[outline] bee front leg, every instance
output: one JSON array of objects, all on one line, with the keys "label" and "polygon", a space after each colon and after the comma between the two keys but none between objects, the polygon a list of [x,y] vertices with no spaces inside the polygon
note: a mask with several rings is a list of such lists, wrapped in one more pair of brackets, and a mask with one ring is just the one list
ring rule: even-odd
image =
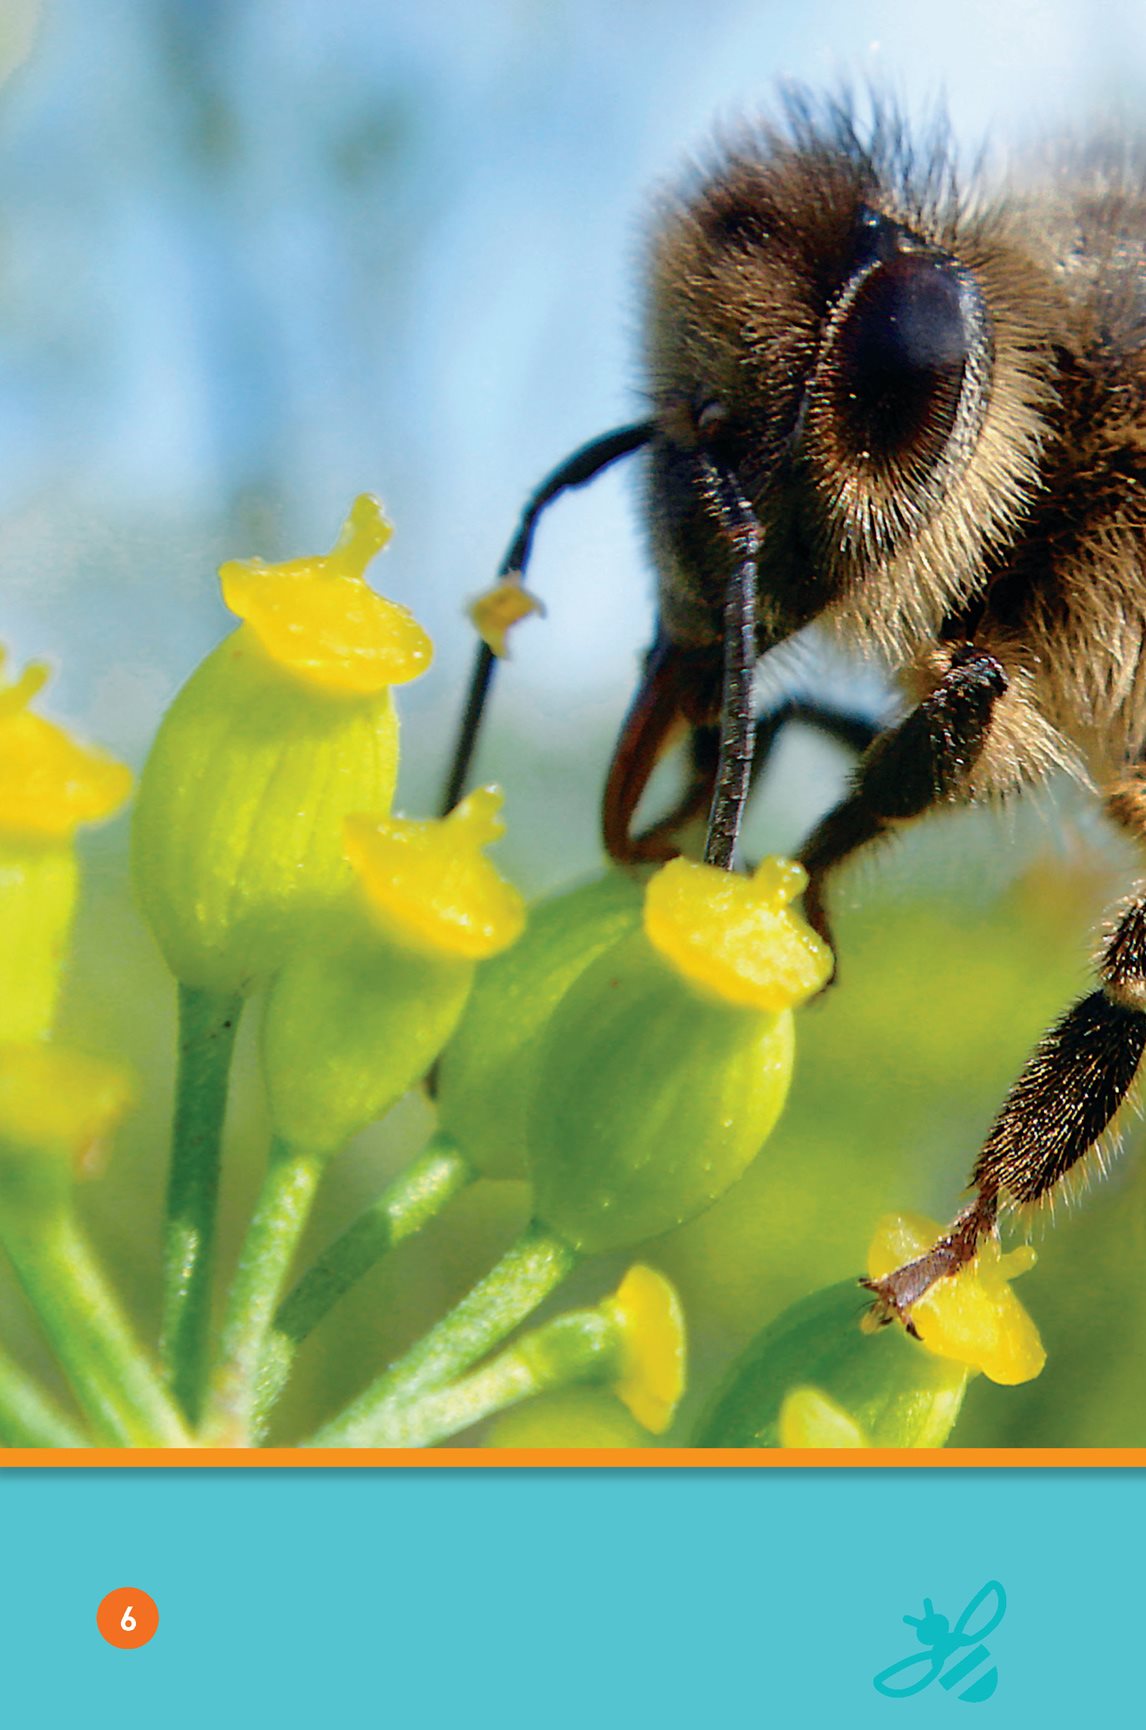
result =
[{"label": "bee front leg", "polygon": [[[674,642],[662,627],[646,661],[644,674],[613,756],[603,803],[603,835],[609,856],[623,864],[676,853],[661,825],[645,838],[631,836],[632,817],[656,760],[682,722],[714,708],[717,713],[715,762],[701,765],[674,819],[690,814],[704,793],[710,794],[704,861],[731,871],[752,776],[756,734],[752,687],[756,659],[758,559],[761,541],[760,525],[733,472],[713,457],[701,452],[697,458],[697,472],[706,504],[717,521],[729,555],[723,603],[721,643],[690,649]],[[719,679],[719,703],[710,701]]]},{"label": "bee front leg", "polygon": [[[755,724],[755,745],[752,768],[752,791],[759,783],[782,733],[791,725],[808,727],[858,756],[868,749],[882,730],[870,717],[804,698],[790,696],[757,716]],[[670,858],[676,850],[675,841],[681,830],[709,811],[715,790],[720,738],[720,727],[710,724],[692,724],[688,745],[688,781],[673,809],[637,837],[633,845],[644,859]]]},{"label": "bee front leg", "polygon": [[1146,898],[1138,897],[1126,908],[1104,944],[1098,962],[1100,988],[1078,1002],[1042,1039],[1007,1097],[989,1133],[971,1176],[976,1198],[930,1251],[881,1279],[867,1282],[885,1321],[897,1316],[910,1327],[910,1308],[937,1280],[955,1273],[974,1256],[984,1236],[994,1229],[1001,1207],[1035,1203],[1045,1198],[1095,1145],[1123,1103],[1139,1069],[1146,1043]]},{"label": "bee front leg", "polygon": [[967,644],[953,652],[946,670],[931,694],[893,728],[879,735],[861,761],[850,794],[819,823],[798,857],[810,876],[805,898],[805,914],[812,927],[831,945],[830,924],[823,894],[827,875],[857,850],[938,804],[965,797],[969,777],[985,748],[996,706],[1009,687],[1003,667],[993,655]]}]

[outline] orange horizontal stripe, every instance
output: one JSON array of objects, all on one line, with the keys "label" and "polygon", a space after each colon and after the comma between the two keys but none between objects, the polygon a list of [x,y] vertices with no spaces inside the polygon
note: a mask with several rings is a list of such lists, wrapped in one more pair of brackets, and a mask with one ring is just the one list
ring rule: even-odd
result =
[{"label": "orange horizontal stripe", "polygon": [[776,1450],[671,1448],[659,1449],[496,1449],[444,1448],[429,1450],[391,1449],[71,1449],[0,1449],[0,1467],[74,1467],[379,1468],[652,1468],[729,1468],[782,1469],[818,1467],[923,1469],[981,1467],[998,1468],[1080,1468],[1146,1467],[1146,1448],[1085,1448],[865,1450]]}]

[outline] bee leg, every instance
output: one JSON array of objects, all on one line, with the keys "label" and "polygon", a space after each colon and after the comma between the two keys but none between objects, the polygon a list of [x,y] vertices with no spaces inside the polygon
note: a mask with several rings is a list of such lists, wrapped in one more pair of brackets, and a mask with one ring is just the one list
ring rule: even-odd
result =
[{"label": "bee leg", "polygon": [[680,850],[678,843],[680,832],[707,812],[710,807],[715,788],[719,746],[719,729],[709,724],[695,724],[690,727],[688,738],[688,778],[679,799],[664,816],[632,838],[630,844],[642,858],[662,860],[675,856]]},{"label": "bee leg", "polygon": [[932,806],[958,798],[965,792],[967,780],[986,744],[995,705],[1007,689],[1008,680],[1000,663],[990,654],[969,645],[957,649],[935,690],[896,726],[880,734],[860,762],[851,793],[822,820],[798,855],[809,876],[804,912],[811,926],[830,944],[830,926],[824,898],[824,883],[828,873],[861,847],[887,834],[899,823],[913,819]]},{"label": "bee leg", "polygon": [[[618,429],[584,445],[563,461],[541,484],[527,501],[513,539],[498,570],[498,583],[522,583],[527,566],[538,521],[549,505],[567,489],[583,486],[616,461],[647,444],[652,436],[652,424],[646,422]],[[476,652],[470,683],[440,808],[442,815],[449,813],[465,791],[493,681],[498,657],[484,640]]]},{"label": "bee leg", "polygon": [[[720,524],[733,561],[725,589],[723,647],[686,648],[671,641],[662,628],[647,658],[644,675],[614,753],[603,800],[603,835],[609,856],[623,864],[669,858],[677,852],[669,831],[710,803],[704,860],[723,869],[731,869],[751,780],[756,736],[753,691],[756,651],[757,560],[762,532],[732,473],[708,455],[698,457],[706,501]],[[715,763],[709,754],[694,761],[695,773],[677,812],[643,836],[631,835],[632,819],[654,765],[683,725],[718,710],[719,725],[710,729],[716,740]],[[719,705],[712,700],[716,681],[720,683]]]},{"label": "bee leg", "polygon": [[758,717],[756,727],[756,758],[754,768],[757,777],[765,765],[783,729],[790,725],[802,725],[820,733],[857,755],[866,752],[884,729],[868,717],[802,698],[788,698]]},{"label": "bee leg", "polygon": [[706,766],[698,767],[699,789],[690,788],[679,808],[679,812],[640,836],[632,835],[632,820],[655,764],[687,723],[685,709],[690,687],[689,658],[660,631],[646,658],[642,679],[628,712],[611,763],[602,803],[602,831],[607,852],[616,862],[627,864],[671,859],[678,851],[671,837],[679,823],[696,814],[710,796],[715,777],[715,756],[710,778]]},{"label": "bee leg", "polygon": [[[857,755],[864,753],[883,729],[866,717],[801,698],[787,698],[756,717],[751,793],[757,786],[784,729],[791,724],[806,726],[837,742]],[[636,836],[635,845],[645,858],[668,858],[678,849],[673,844],[680,831],[709,810],[714,795],[719,752],[719,726],[699,722],[690,729],[688,779],[682,794],[670,812]]]},{"label": "bee leg", "polygon": [[977,1196],[930,1251],[881,1279],[867,1282],[884,1320],[896,1315],[909,1324],[911,1307],[937,1280],[952,1274],[973,1258],[983,1237],[993,1229],[1002,1206],[1034,1203],[1046,1197],[1098,1141],[1123,1103],[1139,1069],[1146,1043],[1146,898],[1132,901],[1105,942],[1098,962],[1099,989],[1078,1002],[1040,1041],[998,1113],[971,1175]]}]

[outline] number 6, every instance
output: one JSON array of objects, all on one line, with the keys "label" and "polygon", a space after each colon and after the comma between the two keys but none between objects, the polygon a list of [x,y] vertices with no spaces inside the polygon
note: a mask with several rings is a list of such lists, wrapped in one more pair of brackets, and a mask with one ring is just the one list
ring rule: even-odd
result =
[{"label": "number 6", "polygon": [[130,1632],[134,1631],[137,1625],[136,1620],[132,1614],[133,1605],[129,1604],[125,1608],[123,1616],[120,1623],[120,1628],[126,1632]]}]

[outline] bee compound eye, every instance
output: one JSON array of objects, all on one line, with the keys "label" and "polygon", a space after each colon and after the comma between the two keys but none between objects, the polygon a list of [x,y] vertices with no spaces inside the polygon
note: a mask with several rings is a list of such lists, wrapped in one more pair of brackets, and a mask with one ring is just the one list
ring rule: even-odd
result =
[{"label": "bee compound eye", "polygon": [[967,288],[964,280],[946,262],[903,253],[872,272],[858,294],[846,329],[854,367],[861,380],[878,383],[882,374],[948,371],[963,366],[973,341],[966,309]]},{"label": "bee compound eye", "polygon": [[953,428],[967,369],[983,336],[985,321],[980,296],[971,279],[949,260],[904,251],[871,269],[860,283],[837,331],[832,370],[838,386],[838,410],[856,452],[891,458],[906,452],[917,462],[938,456]]}]

